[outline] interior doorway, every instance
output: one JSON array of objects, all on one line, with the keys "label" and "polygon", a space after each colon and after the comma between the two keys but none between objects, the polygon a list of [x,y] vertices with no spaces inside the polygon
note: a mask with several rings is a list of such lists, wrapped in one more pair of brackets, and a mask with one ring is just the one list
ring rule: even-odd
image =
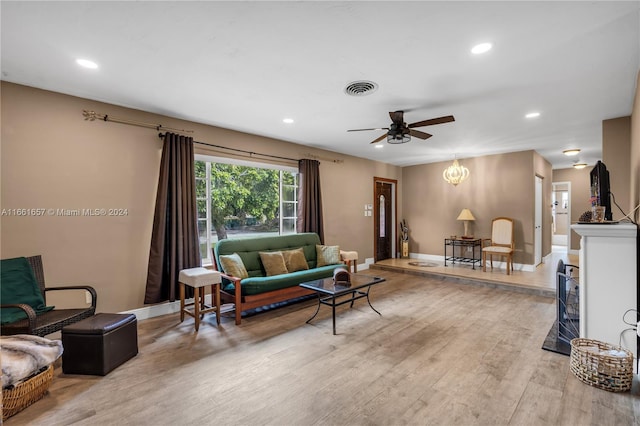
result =
[{"label": "interior doorway", "polygon": [[396,252],[396,210],[397,188],[397,181],[389,179],[374,177],[374,201],[373,205],[374,225],[374,260],[377,261],[396,257],[392,254]]},{"label": "interior doorway", "polygon": [[534,266],[538,266],[542,261],[542,204],[543,178],[539,176],[535,176],[535,204],[534,227]]},{"label": "interior doorway", "polygon": [[552,244],[554,251],[565,251],[569,250],[571,230],[570,226],[571,210],[571,182],[553,182],[552,185]]}]

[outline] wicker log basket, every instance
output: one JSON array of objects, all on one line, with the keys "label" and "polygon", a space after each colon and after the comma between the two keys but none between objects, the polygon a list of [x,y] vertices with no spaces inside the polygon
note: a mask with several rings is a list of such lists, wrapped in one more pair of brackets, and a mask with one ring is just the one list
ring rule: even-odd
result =
[{"label": "wicker log basket", "polygon": [[52,363],[46,369],[26,380],[10,388],[2,389],[2,420],[4,421],[40,399],[46,394],[54,375],[54,369]]},{"label": "wicker log basket", "polygon": [[[571,340],[570,370],[580,380],[589,385],[605,390],[615,392],[625,392],[631,389],[633,377],[633,355],[629,350],[600,341],[583,338],[576,338]],[[623,352],[625,356],[616,356],[601,354],[602,352],[612,350]]]}]

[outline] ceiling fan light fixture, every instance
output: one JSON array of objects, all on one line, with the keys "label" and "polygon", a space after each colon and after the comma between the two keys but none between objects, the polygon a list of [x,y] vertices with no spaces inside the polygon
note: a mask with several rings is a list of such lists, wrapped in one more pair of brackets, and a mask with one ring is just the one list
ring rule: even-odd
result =
[{"label": "ceiling fan light fixture", "polygon": [[586,163],[576,163],[572,166],[576,169],[583,169],[588,166],[587,165]]},{"label": "ceiling fan light fixture", "polygon": [[466,167],[462,166],[458,163],[457,159],[454,159],[454,161],[451,166],[450,166],[443,171],[443,179],[447,182],[455,186],[467,179],[469,176],[469,171]]},{"label": "ceiling fan light fixture", "polygon": [[395,133],[389,132],[387,135],[387,142],[390,144],[403,144],[408,142],[412,139],[409,133],[399,133],[401,132]]}]

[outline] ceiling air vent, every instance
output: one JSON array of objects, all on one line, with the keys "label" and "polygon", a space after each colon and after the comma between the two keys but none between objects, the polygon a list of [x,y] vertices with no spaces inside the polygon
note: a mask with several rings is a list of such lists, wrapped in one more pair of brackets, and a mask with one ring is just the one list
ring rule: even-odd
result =
[{"label": "ceiling air vent", "polygon": [[347,85],[345,89],[345,93],[352,96],[364,96],[372,93],[376,91],[378,87],[376,83],[369,81],[361,80],[363,81],[356,81],[351,83]]}]

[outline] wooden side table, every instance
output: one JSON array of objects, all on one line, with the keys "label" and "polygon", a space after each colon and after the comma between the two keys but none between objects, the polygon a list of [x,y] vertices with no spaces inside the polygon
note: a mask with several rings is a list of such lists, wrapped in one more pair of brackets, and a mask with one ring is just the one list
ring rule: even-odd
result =
[{"label": "wooden side table", "polygon": [[[204,314],[212,312],[216,312],[216,321],[219,326],[220,322],[220,292],[221,276],[220,272],[200,267],[182,270],[179,272],[180,297],[180,322],[184,322],[184,315],[187,314],[195,318],[195,331],[199,330],[200,321]],[[192,287],[194,290],[194,303],[185,304],[185,285]],[[204,300],[205,294],[205,288],[211,285],[212,305],[207,305]]]}]

